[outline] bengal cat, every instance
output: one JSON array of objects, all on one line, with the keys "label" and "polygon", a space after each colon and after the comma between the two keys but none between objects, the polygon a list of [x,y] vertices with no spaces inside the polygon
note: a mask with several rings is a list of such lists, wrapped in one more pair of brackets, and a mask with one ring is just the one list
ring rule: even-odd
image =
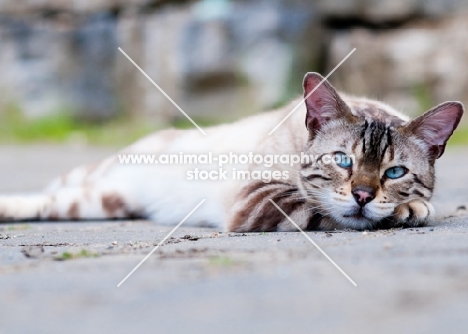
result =
[{"label": "bengal cat", "polygon": [[[0,197],[0,221],[35,220],[84,220],[144,218],[163,224],[177,224],[203,199],[207,199],[184,223],[194,226],[206,225],[237,232],[264,231],[292,231],[297,229],[271,203],[270,198],[302,228],[310,230],[337,229],[369,229],[397,226],[421,226],[434,218],[434,208],[429,202],[434,189],[434,162],[443,154],[447,141],[457,126],[463,114],[463,105],[458,102],[444,102],[412,120],[382,102],[340,94],[326,81],[317,73],[307,73],[303,83],[305,99],[294,113],[270,135],[271,131],[278,125],[299,101],[282,109],[250,117],[231,124],[207,128],[207,137],[196,130],[167,130],[148,136],[97,164],[77,168],[57,179],[43,192],[37,195]],[[196,168],[217,170],[216,162],[206,165],[199,163],[192,165],[174,164],[122,163],[121,154],[146,154],[158,156],[187,153],[200,155],[209,153],[215,156],[223,154],[253,154],[263,156],[270,154],[307,155],[315,158],[294,165],[276,161],[271,165],[250,163],[243,169],[261,176],[267,171],[276,171],[278,177],[215,180],[197,180],[186,178]],[[224,166],[228,174],[242,167],[237,160]]]}]

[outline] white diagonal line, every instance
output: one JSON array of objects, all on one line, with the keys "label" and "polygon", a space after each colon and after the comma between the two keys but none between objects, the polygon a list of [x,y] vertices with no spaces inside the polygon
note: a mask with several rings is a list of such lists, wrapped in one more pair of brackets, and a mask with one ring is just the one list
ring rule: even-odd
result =
[{"label": "white diagonal line", "polygon": [[271,199],[269,199],[274,206],[295,226],[318,250],[339,270],[354,286],[358,286],[357,285],[340,267],[322,250],[299,226]]},{"label": "white diagonal line", "polygon": [[163,240],[159,242],[157,246],[136,266],[135,267],[116,287],[120,287],[137,269],[155,252],[172,234],[189,218],[192,213],[200,207],[206,200],[207,199],[203,199],[191,212],[186,215],[180,223],[176,226],[174,228]]},{"label": "white diagonal line", "polygon": [[206,135],[206,134],[202,128],[198,126],[195,121],[184,112],[181,107],[180,107],[173,101],[169,95],[165,93],[165,91],[161,88],[143,71],[120,47],[117,49],[136,67],[153,85],[171,102],[188,120],[196,127],[197,127],[200,132],[204,135]]},{"label": "white diagonal line", "polygon": [[355,48],[337,65],[336,65],[334,69],[316,86],[307,96],[303,98],[299,104],[286,116],[283,119],[268,135],[270,135],[275,131],[276,131],[278,127],[288,119],[304,102],[311,94],[315,92],[315,90],[319,88],[327,78],[337,70],[351,55],[357,49]]}]

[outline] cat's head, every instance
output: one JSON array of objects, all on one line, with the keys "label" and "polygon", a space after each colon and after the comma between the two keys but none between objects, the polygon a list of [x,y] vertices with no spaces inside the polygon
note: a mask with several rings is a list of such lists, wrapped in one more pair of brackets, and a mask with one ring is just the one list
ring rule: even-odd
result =
[{"label": "cat's head", "polygon": [[306,125],[309,132],[309,139],[306,150],[308,154],[319,157],[317,163],[303,164],[301,171],[301,188],[318,207],[320,213],[324,216],[329,216],[343,227],[348,228],[363,229],[376,227],[384,218],[391,217],[397,205],[418,198],[431,199],[435,179],[433,162],[443,154],[447,141],[457,126],[463,113],[463,105],[458,102],[448,102],[438,105],[417,118],[407,122],[396,116],[394,111],[379,102],[363,100],[353,104],[353,99],[340,97],[336,90],[317,73],[308,73],[304,80],[304,93],[307,110]]}]

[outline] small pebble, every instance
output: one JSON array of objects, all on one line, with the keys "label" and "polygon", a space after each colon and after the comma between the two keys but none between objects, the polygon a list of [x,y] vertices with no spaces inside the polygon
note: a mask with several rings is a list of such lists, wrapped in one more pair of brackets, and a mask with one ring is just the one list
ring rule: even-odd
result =
[{"label": "small pebble", "polygon": [[113,241],[112,244],[113,245],[117,245],[117,241]]},{"label": "small pebble", "polygon": [[362,233],[363,237],[364,236],[368,235],[368,233],[369,232],[365,231],[363,232]]}]

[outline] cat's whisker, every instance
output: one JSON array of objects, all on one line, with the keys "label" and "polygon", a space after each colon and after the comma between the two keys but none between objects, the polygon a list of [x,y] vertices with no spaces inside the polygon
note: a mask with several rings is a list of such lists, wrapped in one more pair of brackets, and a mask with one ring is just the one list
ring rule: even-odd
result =
[{"label": "cat's whisker", "polygon": [[[244,122],[211,128],[215,140],[202,142],[188,132],[172,130],[149,136],[124,150],[122,154],[108,158],[95,166],[80,167],[58,179],[46,193],[29,198],[0,198],[0,222],[6,218],[16,220],[118,219],[139,216],[159,222],[170,223],[189,219],[188,224],[195,226],[208,224],[232,231],[271,231],[279,228],[284,217],[276,212],[271,215],[271,199],[280,207],[288,208],[290,214],[300,213],[303,224],[317,213],[327,220],[319,227],[372,228],[374,221],[389,216],[399,204],[410,205],[410,200],[422,201],[429,212],[431,205],[423,199],[432,196],[434,179],[431,162],[421,160],[422,155],[435,160],[432,151],[443,152],[443,146],[422,147],[429,143],[445,143],[453,132],[463,112],[463,106],[456,102],[440,105],[414,123],[390,107],[379,102],[341,95],[318,74],[308,73],[303,84],[306,96],[300,121],[287,122],[280,137],[265,135],[266,127],[287,110],[279,110],[273,114],[259,115],[246,121],[252,124],[247,131]],[[213,151],[228,156],[229,151],[264,153],[273,156],[307,154],[311,162],[302,161],[293,165],[274,160],[269,172],[280,172],[281,179],[271,176],[270,184],[254,178],[253,171],[264,173],[263,168],[257,168],[253,162],[230,161],[227,165],[248,165],[248,175],[241,174],[230,183],[205,182],[196,186],[187,180],[207,180],[203,175],[209,171],[190,168],[185,179],[177,177],[179,167],[174,166],[147,168],[132,165],[152,163],[139,153],[144,152],[153,153],[156,164],[163,165],[162,156],[172,159],[172,154],[185,161],[183,151],[202,146],[204,151]],[[197,198],[208,199],[194,217],[183,218]],[[189,161],[193,160],[196,166],[203,165],[198,154],[191,154]],[[327,130],[318,131],[316,136],[309,135],[314,128]],[[335,159],[354,154],[354,159]],[[414,219],[418,210],[414,209],[409,220]],[[303,128],[304,115],[308,129]],[[327,155],[331,159],[329,164],[325,159]],[[358,211],[359,203],[365,208]],[[399,131],[403,125],[407,130]],[[226,175],[220,171],[219,177]]]},{"label": "cat's whisker", "polygon": [[293,191],[295,192],[284,193],[279,196],[277,196],[275,197],[281,198],[286,197],[290,197],[296,194],[298,194],[298,192],[297,191]]},{"label": "cat's whisker", "polygon": [[332,208],[328,205],[321,205],[319,206],[313,206],[309,208],[304,209],[300,212],[307,212],[313,210],[315,210],[320,209],[318,210],[324,209],[328,211]]}]

